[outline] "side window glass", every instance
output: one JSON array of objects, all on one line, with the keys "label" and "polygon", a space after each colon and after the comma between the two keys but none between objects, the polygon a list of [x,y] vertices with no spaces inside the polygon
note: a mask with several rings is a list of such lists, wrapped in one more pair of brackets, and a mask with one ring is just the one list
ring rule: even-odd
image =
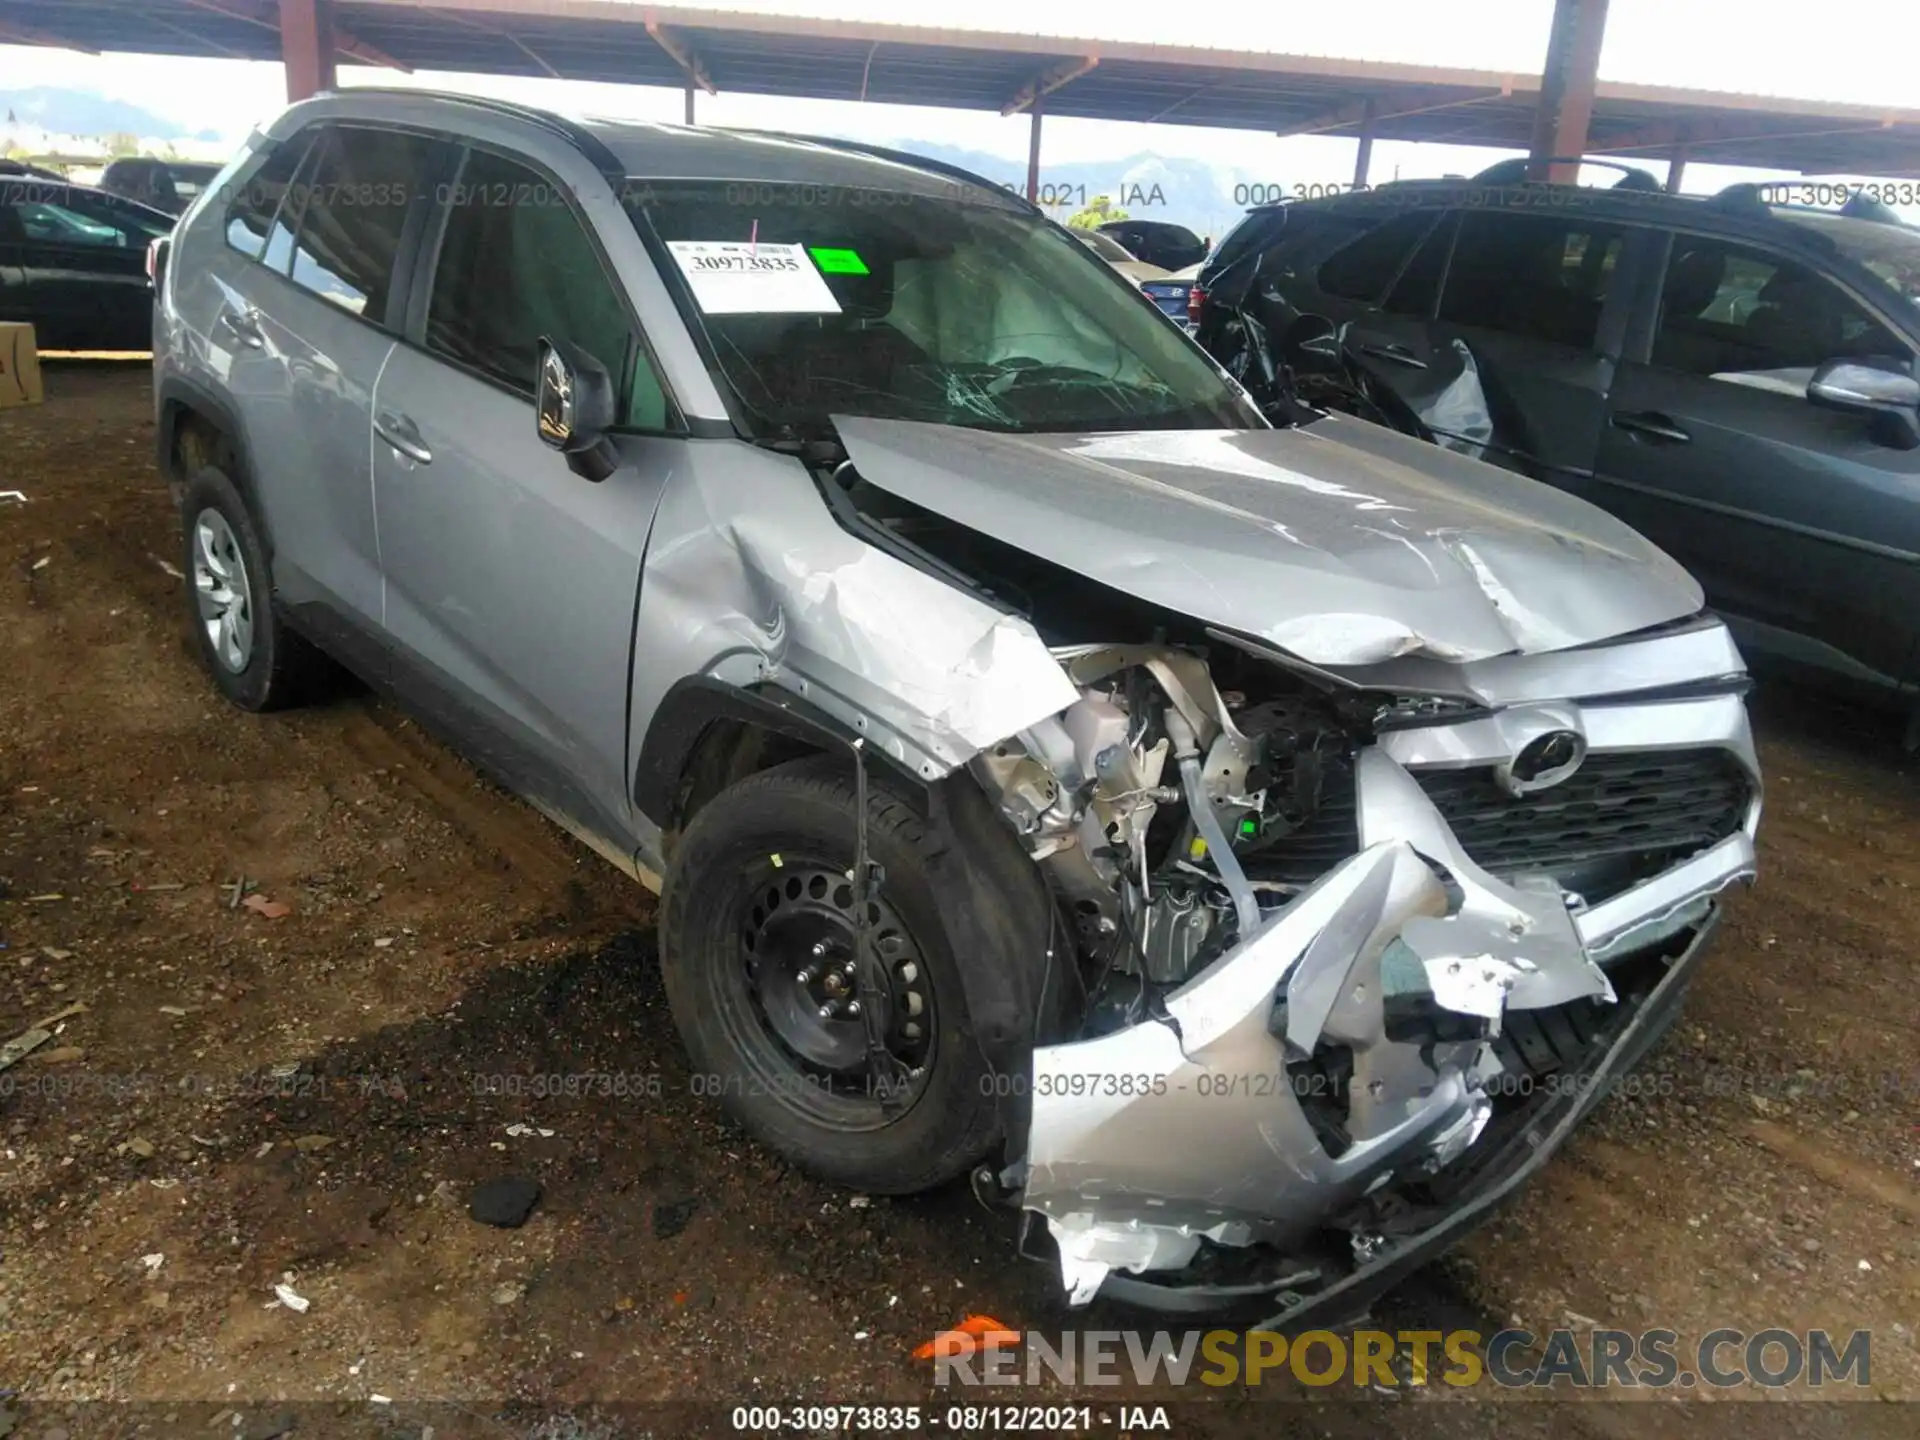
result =
[{"label": "side window glass", "polygon": [[1448,213],[1433,229],[1415,252],[1394,284],[1383,305],[1387,312],[1419,317],[1433,316],[1455,236],[1457,217]]},{"label": "side window glass", "polygon": [[1651,358],[1656,366],[1699,374],[1726,377],[1779,370],[1810,370],[1833,358],[1875,355],[1910,358],[1912,352],[1839,287],[1799,262],[1722,241],[1677,235],[1670,255]]},{"label": "side window glass", "polygon": [[62,188],[43,185],[28,188],[14,196],[11,208],[17,220],[21,238],[43,244],[92,248],[124,248],[132,243],[124,230],[101,219],[91,217],[73,207],[70,192]]},{"label": "side window glass", "polygon": [[429,189],[434,142],[424,136],[343,126],[326,134],[316,166],[294,189],[305,190],[290,273],[294,282],[350,312],[379,324],[387,322],[387,301],[406,220],[414,200]]},{"label": "side window glass", "polygon": [[618,386],[626,376],[622,423],[642,428],[664,428],[667,418],[664,392],[630,330],[625,309],[586,230],[559,186],[521,165],[490,153],[471,150],[455,185],[434,276],[425,328],[428,347],[523,394],[534,392],[539,339],[547,336],[568,340],[597,358]]},{"label": "side window glass", "polygon": [[269,232],[293,178],[310,148],[312,131],[303,131],[277,147],[250,179],[240,184],[229,205],[226,229],[228,245],[253,258],[262,259],[266,250]]},{"label": "side window glass", "polygon": [[1624,244],[1622,229],[1572,218],[1476,213],[1463,217],[1441,301],[1440,319],[1585,350],[1594,344],[1604,303]]},{"label": "side window glass", "polygon": [[1378,302],[1394,279],[1411,250],[1426,234],[1436,218],[1430,211],[1402,214],[1372,229],[1327,259],[1319,269],[1318,288],[1328,294],[1365,302]]},{"label": "side window glass", "polygon": [[21,212],[25,205],[26,187],[20,185],[0,183],[0,244],[19,244],[30,238]]}]

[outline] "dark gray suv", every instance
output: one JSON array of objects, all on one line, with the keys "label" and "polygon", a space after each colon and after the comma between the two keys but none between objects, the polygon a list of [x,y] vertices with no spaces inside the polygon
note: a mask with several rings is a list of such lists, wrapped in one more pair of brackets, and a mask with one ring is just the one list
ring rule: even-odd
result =
[{"label": "dark gray suv", "polygon": [[762,1142],[842,1184],[904,1193],[960,1176],[1045,1225],[1075,1303],[1102,1292],[1181,1309],[1264,1295],[1292,1321],[1384,1286],[1510,1194],[1672,1018],[1729,886],[1752,877],[1760,791],[1738,652],[1683,570],[1615,519],[1548,487],[1340,416],[1283,429],[1109,265],[1027,203],[967,174],[841,141],[648,125],[580,124],[494,102],[355,89],[291,108],[192,206],[157,259],[156,394],[160,462],[181,496],[186,601],[212,682],[250,711],[311,695],[339,662],[394,695],[544,812],[656,890],[666,988],[697,1082]]},{"label": "dark gray suv", "polygon": [[[1232,266],[1258,260],[1250,311],[1311,312],[1343,325],[1357,361],[1427,416],[1439,440],[1565,488],[1615,513],[1686,565],[1746,648],[1813,665],[1900,695],[1920,685],[1920,230],[1884,219],[1770,202],[1826,198],[1833,186],[1740,186],[1710,201],[1633,187],[1603,190],[1477,182],[1417,182],[1253,212],[1222,245],[1198,283],[1208,287]],[[1231,365],[1241,344],[1237,317],[1203,306],[1200,340]],[[1485,402],[1451,406],[1469,364]]]}]

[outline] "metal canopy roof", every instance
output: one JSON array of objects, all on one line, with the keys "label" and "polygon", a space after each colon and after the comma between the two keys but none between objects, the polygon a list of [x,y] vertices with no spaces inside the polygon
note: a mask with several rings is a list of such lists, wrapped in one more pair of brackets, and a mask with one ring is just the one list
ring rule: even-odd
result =
[{"label": "metal canopy roof", "polygon": [[[1042,90],[1047,115],[1211,126],[1285,134],[1358,135],[1370,109],[1374,138],[1527,149],[1539,90],[1539,76],[1292,55],[729,12],[603,0],[335,0],[336,37],[343,61],[396,67],[681,87],[690,71],[704,90],[1015,112]],[[1920,111],[1602,82],[1597,88],[1587,153],[1663,158],[1682,140],[1692,160],[1805,172],[1920,176]],[[0,0],[0,41],[73,45],[85,49],[274,60],[280,57],[277,0]]]}]

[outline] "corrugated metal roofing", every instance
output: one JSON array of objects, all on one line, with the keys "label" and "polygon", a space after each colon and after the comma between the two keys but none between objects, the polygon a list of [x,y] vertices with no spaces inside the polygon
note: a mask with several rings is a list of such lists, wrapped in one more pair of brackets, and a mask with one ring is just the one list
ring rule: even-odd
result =
[{"label": "corrugated metal roofing", "polygon": [[[405,68],[679,87],[685,75],[674,53],[691,57],[718,91],[1001,111],[1041,84],[1071,76],[1044,101],[1047,115],[1212,126],[1279,133],[1356,135],[1369,104],[1376,138],[1525,148],[1530,140],[1538,76],[1324,57],[632,4],[615,0],[336,0],[344,58],[394,62]],[[1683,137],[1694,160],[1812,173],[1920,176],[1920,110],[1600,82],[1588,153],[1662,157]],[[92,49],[277,60],[277,3],[268,0],[0,0],[0,39],[42,38]]]}]

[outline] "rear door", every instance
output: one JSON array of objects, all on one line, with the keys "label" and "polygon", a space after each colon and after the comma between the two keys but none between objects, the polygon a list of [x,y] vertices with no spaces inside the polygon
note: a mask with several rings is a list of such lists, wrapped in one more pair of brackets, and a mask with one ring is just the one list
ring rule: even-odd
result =
[{"label": "rear door", "polygon": [[1626,289],[1619,284],[1633,231],[1577,207],[1545,214],[1466,210],[1459,214],[1424,362],[1464,341],[1477,364],[1493,431],[1485,458],[1581,492],[1593,470],[1628,309]]},{"label": "rear door", "polygon": [[1318,267],[1315,283],[1321,313],[1346,327],[1347,341],[1357,360],[1379,379],[1410,399],[1424,392],[1436,363],[1432,318],[1455,227],[1454,217],[1441,210],[1420,210],[1399,214],[1326,258]]},{"label": "rear door", "polygon": [[391,353],[404,308],[407,261],[428,216],[441,158],[455,151],[423,135],[369,126],[328,123],[303,133],[305,153],[290,181],[278,180],[286,162],[268,180],[243,183],[228,225],[229,243],[258,257],[258,264],[229,266],[209,339],[248,422],[249,455],[273,548],[274,579],[279,598],[308,626],[367,669],[382,665],[374,636],[383,609],[371,471],[373,388]]},{"label": "rear door", "polygon": [[[633,824],[625,777],[630,660],[642,560],[657,501],[685,446],[636,322],[588,222],[560,182],[513,158],[474,148],[449,191],[442,236],[404,344],[386,365],[375,400],[375,502],[386,580],[385,627],[400,651],[395,680],[410,701],[528,797],[630,852]],[[538,342],[543,335],[569,340],[601,360],[623,395],[620,469],[600,483],[588,482],[537,437],[534,398]]]},{"label": "rear door", "polygon": [[1800,258],[1763,246],[1685,233],[1671,236],[1650,331],[1620,366],[1602,439],[1595,497],[1681,561],[1701,580],[1711,604],[1753,627],[1763,644],[1884,682],[1907,674],[1920,613],[1920,453],[1876,445],[1865,417],[1815,407],[1804,396],[1812,370],[1827,359],[1878,354],[1913,364],[1914,348],[1862,298]]}]

